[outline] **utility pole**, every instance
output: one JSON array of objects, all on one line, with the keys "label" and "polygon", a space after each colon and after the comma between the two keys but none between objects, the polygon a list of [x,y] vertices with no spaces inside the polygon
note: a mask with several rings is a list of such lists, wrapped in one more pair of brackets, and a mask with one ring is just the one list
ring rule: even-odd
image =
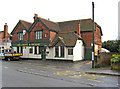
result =
[{"label": "utility pole", "polygon": [[93,36],[93,45],[92,58],[92,68],[95,68],[94,63],[94,2],[92,2],[92,24]]}]

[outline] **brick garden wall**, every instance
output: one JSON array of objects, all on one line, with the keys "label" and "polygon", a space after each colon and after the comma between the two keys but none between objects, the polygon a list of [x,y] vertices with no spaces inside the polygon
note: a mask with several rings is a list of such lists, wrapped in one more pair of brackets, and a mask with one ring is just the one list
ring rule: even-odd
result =
[{"label": "brick garden wall", "polygon": [[112,54],[115,54],[110,52],[110,53],[105,52],[101,52],[100,55],[100,57],[96,60],[98,60],[98,64],[100,67],[105,66],[111,65],[110,64],[110,59],[112,58]]}]

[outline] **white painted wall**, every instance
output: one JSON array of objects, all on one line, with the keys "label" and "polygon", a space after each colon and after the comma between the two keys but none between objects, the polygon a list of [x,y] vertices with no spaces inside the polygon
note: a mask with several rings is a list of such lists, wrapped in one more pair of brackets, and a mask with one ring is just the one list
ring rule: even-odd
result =
[{"label": "white painted wall", "polygon": [[0,43],[0,47],[4,47],[4,49],[10,48],[11,44],[11,41],[7,42],[4,42]]},{"label": "white painted wall", "polygon": [[[75,47],[64,47],[64,51],[65,55],[64,53],[64,58],[59,57],[55,57],[55,47],[49,47],[51,48],[47,47],[46,51],[50,53],[46,55],[46,59],[56,59],[67,60],[71,60],[76,61],[85,59],[84,58],[84,49],[83,42],[81,40],[77,40]],[[34,47],[31,48],[33,48],[33,53],[29,53],[29,50],[31,47],[23,47],[23,56],[21,57],[26,58],[34,58],[41,59],[41,54],[34,54]],[[73,49],[73,55],[68,55],[68,49]],[[17,47],[14,47],[14,50],[17,51]],[[38,50],[38,47],[37,48]]]},{"label": "white painted wall", "polygon": [[0,42],[0,48],[1,46],[0,53],[0,59],[3,59],[4,55],[4,53],[2,53],[2,49],[3,51],[2,47],[4,47],[4,49],[10,49],[11,43],[11,41],[7,42]]},{"label": "white painted wall", "polygon": [[[49,47],[49,53],[46,58],[49,59],[55,59],[68,60],[73,60],[73,55],[68,55],[68,47],[64,47],[64,58],[59,57],[55,57],[55,47],[51,47],[50,49]],[[69,48],[71,48],[70,46]],[[59,52],[60,53],[60,49]],[[59,55],[60,55],[61,54],[59,54]]]},{"label": "white painted wall", "polygon": [[76,44],[73,50],[73,54],[74,58],[73,56],[73,61],[77,61],[85,59],[84,58],[84,52],[83,48],[84,50],[83,42],[81,40],[77,40]]}]

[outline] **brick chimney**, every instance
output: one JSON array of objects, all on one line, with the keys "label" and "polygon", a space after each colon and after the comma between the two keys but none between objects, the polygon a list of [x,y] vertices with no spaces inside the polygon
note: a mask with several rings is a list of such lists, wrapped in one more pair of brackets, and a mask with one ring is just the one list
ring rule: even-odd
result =
[{"label": "brick chimney", "polygon": [[36,18],[37,20],[38,14],[34,14],[34,18],[33,16],[35,22]]},{"label": "brick chimney", "polygon": [[4,28],[4,40],[6,41],[8,37],[8,27],[7,23],[5,23]]},{"label": "brick chimney", "polygon": [[80,23],[78,23],[77,28],[77,33],[81,38],[80,27]]}]

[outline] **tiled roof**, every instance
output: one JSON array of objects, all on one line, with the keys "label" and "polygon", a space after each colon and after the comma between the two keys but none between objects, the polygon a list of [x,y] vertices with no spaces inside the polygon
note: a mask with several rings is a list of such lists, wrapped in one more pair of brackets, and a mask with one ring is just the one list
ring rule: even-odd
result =
[{"label": "tiled roof", "polygon": [[60,31],[59,24],[51,21],[49,20],[44,19],[40,17],[38,17],[49,29],[57,31]]},{"label": "tiled roof", "polygon": [[[27,31],[29,29],[32,24],[32,23],[22,20],[19,20],[19,21],[15,27],[14,28],[12,32],[10,33],[13,34],[15,32],[16,28],[20,23],[23,24]],[[19,29],[18,33],[19,32],[22,32],[23,30],[24,29]]]},{"label": "tiled roof", "polygon": [[49,46],[55,46],[53,45],[57,42],[55,41],[59,41],[57,40],[59,39],[63,42],[65,46],[75,46],[77,39],[82,39],[73,32],[68,32],[70,33],[58,33],[55,38],[54,40],[53,38],[53,40],[50,44]]},{"label": "tiled roof", "polygon": [[32,23],[22,20],[19,21],[24,25],[24,26],[26,29],[27,31],[29,29],[32,24]]},{"label": "tiled roof", "polygon": [[[77,26],[80,22],[80,25],[81,31],[92,31],[92,20],[90,19],[85,19],[81,20],[75,20],[62,22],[58,22],[59,26],[62,32],[63,31],[76,31],[77,27]],[[94,22],[95,26],[97,26],[96,22],[95,24]]]}]

